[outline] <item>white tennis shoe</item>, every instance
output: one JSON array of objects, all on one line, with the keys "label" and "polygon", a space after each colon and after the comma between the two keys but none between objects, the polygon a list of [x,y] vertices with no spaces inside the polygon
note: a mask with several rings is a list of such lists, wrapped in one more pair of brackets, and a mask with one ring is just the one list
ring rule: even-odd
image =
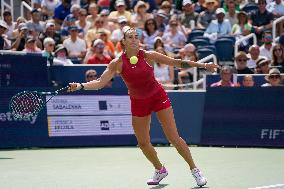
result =
[{"label": "white tennis shoe", "polygon": [[197,168],[195,168],[191,170],[192,174],[195,179],[198,186],[201,187],[207,184],[207,180],[203,175],[201,171]]},{"label": "white tennis shoe", "polygon": [[158,185],[160,181],[168,175],[168,172],[164,166],[160,169],[162,170],[157,170],[156,168],[153,178],[149,179],[147,182],[148,185]]}]

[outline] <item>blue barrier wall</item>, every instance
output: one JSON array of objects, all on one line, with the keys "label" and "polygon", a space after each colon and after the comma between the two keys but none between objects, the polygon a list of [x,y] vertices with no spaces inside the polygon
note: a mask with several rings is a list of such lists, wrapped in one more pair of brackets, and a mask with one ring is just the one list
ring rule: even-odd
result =
[{"label": "blue barrier wall", "polygon": [[258,146],[265,146],[284,147],[284,87],[269,88],[208,88],[206,95],[201,143],[207,145],[227,145]]}]

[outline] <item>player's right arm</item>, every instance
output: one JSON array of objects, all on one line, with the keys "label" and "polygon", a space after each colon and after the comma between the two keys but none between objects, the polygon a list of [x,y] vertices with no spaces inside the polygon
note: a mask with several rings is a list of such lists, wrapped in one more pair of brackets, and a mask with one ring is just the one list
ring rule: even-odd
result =
[{"label": "player's right arm", "polygon": [[117,71],[117,64],[119,60],[118,57],[110,62],[105,70],[101,76],[101,77],[96,80],[91,81],[86,83],[69,83],[69,91],[74,91],[83,89],[86,90],[97,90],[102,88],[113,78]]}]

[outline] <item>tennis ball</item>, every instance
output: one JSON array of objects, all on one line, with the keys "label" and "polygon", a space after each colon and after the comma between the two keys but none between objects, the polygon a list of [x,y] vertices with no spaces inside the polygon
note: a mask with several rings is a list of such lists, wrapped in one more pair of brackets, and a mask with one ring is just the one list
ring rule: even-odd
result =
[{"label": "tennis ball", "polygon": [[138,60],[137,56],[132,56],[130,59],[130,63],[133,64],[137,64]]}]

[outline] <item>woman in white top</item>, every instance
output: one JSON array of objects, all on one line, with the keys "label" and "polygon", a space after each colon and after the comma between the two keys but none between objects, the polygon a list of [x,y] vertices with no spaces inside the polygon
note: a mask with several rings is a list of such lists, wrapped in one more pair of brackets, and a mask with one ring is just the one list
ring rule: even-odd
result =
[{"label": "woman in white top", "polygon": [[[154,73],[156,80],[160,82],[166,90],[167,89],[173,89],[173,87],[170,87],[166,86],[167,85],[172,85],[174,80],[174,68],[171,66],[170,66],[163,64],[155,63],[154,66]],[[162,54],[167,55],[166,51],[162,47],[158,47],[155,51],[156,51]],[[163,84],[165,84],[165,86],[164,86]]]},{"label": "woman in white top", "polygon": [[154,49],[155,38],[161,35],[161,34],[157,28],[157,24],[155,20],[156,19],[151,18],[151,19],[146,20],[143,33],[143,42],[145,45],[145,49],[149,50],[150,49]]}]

